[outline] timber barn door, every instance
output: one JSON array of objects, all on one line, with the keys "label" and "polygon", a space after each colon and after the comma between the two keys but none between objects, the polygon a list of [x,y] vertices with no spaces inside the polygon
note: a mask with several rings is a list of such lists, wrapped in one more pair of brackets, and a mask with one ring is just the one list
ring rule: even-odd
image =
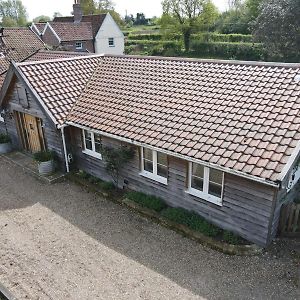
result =
[{"label": "timber barn door", "polygon": [[18,125],[18,129],[21,140],[24,150],[33,153],[45,150],[45,143],[43,131],[42,126],[42,120],[36,117],[24,113],[16,112],[16,117]]}]

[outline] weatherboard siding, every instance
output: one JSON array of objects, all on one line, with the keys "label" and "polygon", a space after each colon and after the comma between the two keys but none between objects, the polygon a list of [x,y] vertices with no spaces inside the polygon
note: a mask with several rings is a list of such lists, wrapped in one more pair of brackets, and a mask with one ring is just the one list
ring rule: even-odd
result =
[{"label": "weatherboard siding", "polygon": [[[169,170],[168,175],[168,186],[140,175],[140,159],[139,148],[136,146],[135,157],[123,168],[120,178],[121,183],[125,182],[124,187],[163,198],[170,206],[179,207],[194,211],[211,222],[223,228],[234,232],[249,240],[262,246],[266,246],[269,242],[269,229],[271,225],[271,219],[274,208],[273,202],[276,195],[276,189],[259,183],[226,173],[224,180],[223,204],[221,207],[191,195],[186,192],[187,186],[187,171],[188,165],[187,161],[177,158],[169,156],[168,159]],[[80,169],[84,170],[89,173],[106,181],[111,179],[105,170],[105,165],[104,161],[98,159],[82,153],[82,133],[80,129],[72,128],[73,143],[76,156],[76,166]],[[104,145],[120,145],[120,142],[103,137],[102,141]]]},{"label": "weatherboard siding", "polygon": [[[17,124],[16,124],[14,112],[19,112],[28,114],[36,117],[42,119],[43,123],[43,128],[46,145],[47,149],[55,151],[60,161],[63,162],[64,158],[62,143],[60,132],[56,128],[52,121],[46,115],[43,111],[41,107],[31,93],[27,93],[28,105],[25,109],[20,102],[20,98],[17,89],[17,84],[21,87],[21,82],[16,82],[10,92],[7,99],[6,103],[8,103],[6,106],[10,114],[6,116],[5,120],[8,133],[12,139],[12,142],[15,149],[20,150],[22,149],[22,145],[18,133]],[[0,131],[5,132],[5,127],[4,123],[0,123]]]}]

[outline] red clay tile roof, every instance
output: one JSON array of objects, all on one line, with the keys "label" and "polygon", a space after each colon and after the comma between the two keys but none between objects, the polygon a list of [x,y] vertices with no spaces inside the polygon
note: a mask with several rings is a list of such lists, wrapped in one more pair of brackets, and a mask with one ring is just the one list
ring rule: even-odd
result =
[{"label": "red clay tile roof", "polygon": [[24,61],[28,62],[31,61],[38,61],[56,59],[70,58],[73,57],[90,55],[89,53],[85,52],[76,52],[60,51],[40,50],[39,50],[31,56],[25,59]]},{"label": "red clay tile roof", "polygon": [[35,26],[38,30],[40,34],[42,34],[44,30],[47,23],[34,23]]},{"label": "red clay tile roof", "polygon": [[[160,58],[104,56],[101,61],[97,60],[98,67],[68,116],[68,121],[80,125],[120,137],[132,140],[178,154],[275,182],[300,140],[300,82],[295,82],[295,76],[300,73],[300,65],[277,65],[240,62],[241,63]],[[68,71],[64,68],[61,76],[68,76]],[[55,93],[61,94],[65,91],[60,87]],[[45,90],[49,85],[39,83]],[[50,71],[44,69],[42,73]],[[31,76],[38,75],[33,72]]]},{"label": "red clay tile roof", "polygon": [[0,38],[2,43],[6,51],[6,56],[8,60],[13,60],[17,62],[24,60],[25,58],[29,56],[33,53],[40,49],[44,49],[45,47],[44,43],[39,39],[35,33],[28,28],[4,28],[4,36]]},{"label": "red clay tile roof", "polygon": [[18,64],[18,68],[27,79],[31,85],[33,90],[37,93],[42,101],[50,112],[55,122],[61,125],[65,120],[67,114],[87,83],[89,79],[101,60],[101,56],[89,55],[91,56],[83,56],[75,58],[71,58],[56,60],[51,60],[39,62],[22,63]]},{"label": "red clay tile roof", "polygon": [[0,74],[2,74],[6,72],[8,70],[10,63],[5,56],[1,57],[0,58]]},{"label": "red clay tile roof", "polygon": [[[107,14],[101,14],[97,15],[84,15],[82,18],[81,23],[85,22],[89,22],[92,26],[93,37],[97,37],[96,36],[99,30],[102,25],[105,18]],[[53,22],[61,22],[74,23],[74,16],[68,16],[66,17],[58,17],[54,18]]]},{"label": "red clay tile roof", "polygon": [[68,23],[60,22],[62,23],[56,22],[49,22],[49,23],[53,29],[62,41],[78,41],[93,40],[93,36],[92,27],[91,23],[87,22],[77,23]]}]

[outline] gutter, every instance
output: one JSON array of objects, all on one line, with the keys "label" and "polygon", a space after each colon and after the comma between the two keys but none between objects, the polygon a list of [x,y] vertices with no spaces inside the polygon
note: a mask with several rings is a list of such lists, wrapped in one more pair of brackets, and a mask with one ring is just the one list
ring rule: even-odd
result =
[{"label": "gutter", "polygon": [[241,177],[269,186],[274,187],[280,189],[280,182],[276,182],[265,180],[261,178],[238,171],[207,162],[197,159],[186,156],[181,154],[166,150],[143,143],[130,139],[117,136],[117,135],[107,133],[100,130],[97,130],[71,122],[66,122],[66,124],[85,130],[92,131],[100,135],[117,140],[141,147],[145,147],[150,149],[156,151],[163,153],[167,155],[175,157],[202,165],[207,167],[211,167],[221,171]]},{"label": "gutter", "polygon": [[65,136],[65,132],[64,130],[67,126],[68,128],[68,125],[64,125],[60,127],[62,138],[64,154],[66,169],[67,173],[71,172],[70,171],[68,157],[66,143]]}]

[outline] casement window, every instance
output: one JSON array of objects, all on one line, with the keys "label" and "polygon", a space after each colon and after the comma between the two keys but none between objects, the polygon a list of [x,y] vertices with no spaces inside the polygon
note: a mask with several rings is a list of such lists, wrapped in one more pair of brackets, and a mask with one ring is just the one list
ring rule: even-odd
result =
[{"label": "casement window", "polygon": [[223,189],[224,173],[221,171],[198,164],[190,162],[189,163],[188,190],[187,192],[195,196],[206,200],[213,203],[221,206],[222,204]]},{"label": "casement window", "polygon": [[101,150],[101,143],[102,143],[100,135],[88,130],[83,130],[83,147],[84,145],[83,153],[94,157],[100,159],[102,159]]},{"label": "casement window", "polygon": [[165,184],[167,184],[168,171],[168,164],[167,155],[147,148],[141,148],[141,168],[142,170],[140,174],[151,179],[159,182]]},{"label": "casement window", "polygon": [[108,38],[108,43],[109,47],[115,47],[115,42],[114,38]]},{"label": "casement window", "polygon": [[76,48],[76,50],[80,50],[83,49],[83,43],[81,42],[76,42],[75,46]]}]

